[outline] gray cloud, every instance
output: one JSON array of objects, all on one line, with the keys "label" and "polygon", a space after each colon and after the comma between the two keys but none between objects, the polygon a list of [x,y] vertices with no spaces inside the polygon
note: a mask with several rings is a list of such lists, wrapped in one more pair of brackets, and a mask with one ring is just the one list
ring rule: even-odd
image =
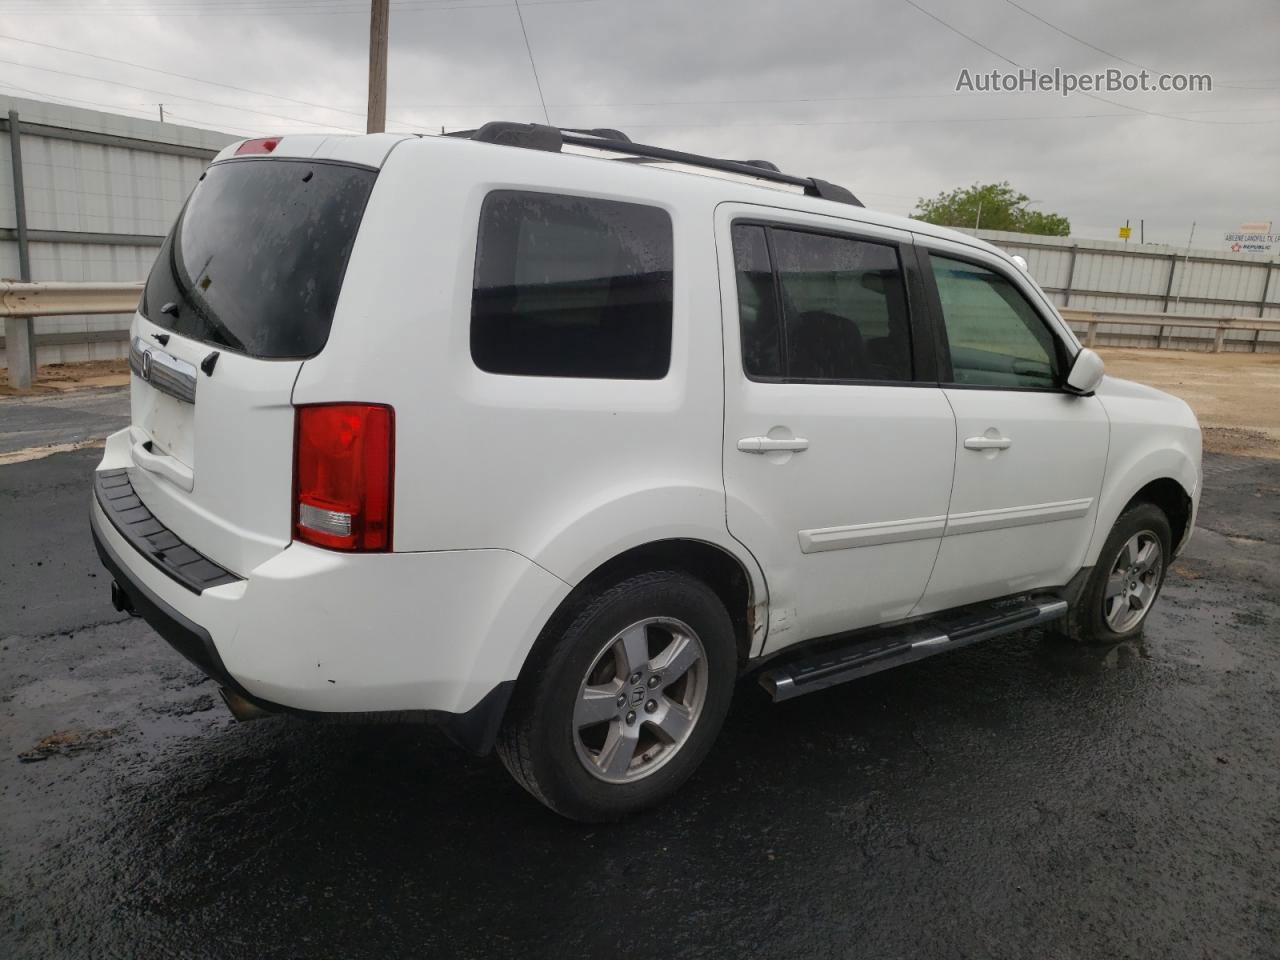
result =
[{"label": "gray cloud", "polygon": [[[1280,64],[1274,54],[1280,9],[1267,0],[1215,6],[1183,0],[1050,4],[1044,0],[1016,0],[1029,10],[1119,57],[1163,70],[1212,73],[1216,88],[1212,94],[1114,94],[1109,104],[1077,94],[954,94],[957,74],[1009,66],[901,0],[791,0],[785,3],[671,0],[599,0],[565,4],[526,0],[523,9],[553,121],[571,126],[616,125],[639,139],[724,156],[770,158],[788,170],[845,183],[872,206],[905,214],[917,197],[977,181],[1008,180],[1047,209],[1066,214],[1079,235],[1111,237],[1126,218],[1146,218],[1148,241],[1185,242],[1193,219],[1206,242],[1243,220],[1279,219]],[[326,110],[0,40],[0,59],[147,87],[143,91],[0,62],[0,90],[89,100],[152,116],[160,99],[180,121],[242,133],[316,129],[312,124],[361,129],[367,24],[362,0],[115,0],[9,0],[0,32],[351,111]],[[435,130],[501,118],[535,120],[542,118],[513,6],[494,0],[445,0],[433,9],[430,0],[393,0],[389,109],[392,128]],[[1098,71],[1126,65],[1074,41],[1001,0],[916,0],[923,7],[1010,60],[1043,69]],[[31,10],[67,10],[64,16],[31,16]]]}]

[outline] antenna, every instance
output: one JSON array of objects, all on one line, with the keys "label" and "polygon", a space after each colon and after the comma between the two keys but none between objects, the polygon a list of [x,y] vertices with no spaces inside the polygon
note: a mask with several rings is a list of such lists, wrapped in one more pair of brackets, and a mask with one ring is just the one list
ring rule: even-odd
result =
[{"label": "antenna", "polygon": [[519,0],[515,0],[514,5],[518,16],[521,29],[537,90],[544,115],[544,119],[547,125],[551,125],[549,116],[539,77],[520,6]]}]

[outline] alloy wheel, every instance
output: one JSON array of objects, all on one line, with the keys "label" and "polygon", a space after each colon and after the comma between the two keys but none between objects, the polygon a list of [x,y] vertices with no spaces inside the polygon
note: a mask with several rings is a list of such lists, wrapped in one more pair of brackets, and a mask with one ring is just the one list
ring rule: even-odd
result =
[{"label": "alloy wheel", "polygon": [[696,725],[707,695],[708,665],[701,639],[687,624],[673,618],[657,617],[639,621],[620,631],[603,646],[581,682],[574,708],[573,733],[577,757],[592,776],[609,783],[627,783],[647,777],[667,763],[688,740]]},{"label": "alloy wheel", "polygon": [[1109,629],[1116,633],[1125,633],[1137,627],[1146,616],[1160,586],[1163,567],[1162,550],[1159,538],[1151,531],[1143,530],[1130,537],[1121,549],[1113,565],[1105,586],[1103,602],[1104,618]]}]

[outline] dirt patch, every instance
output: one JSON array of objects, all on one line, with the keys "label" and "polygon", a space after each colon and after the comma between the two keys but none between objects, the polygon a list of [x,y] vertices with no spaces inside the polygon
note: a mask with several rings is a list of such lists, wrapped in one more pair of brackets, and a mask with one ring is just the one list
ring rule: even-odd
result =
[{"label": "dirt patch", "polygon": [[57,755],[69,756],[88,751],[102,749],[119,731],[118,727],[91,731],[68,731],[56,732],[40,739],[31,749],[18,754],[18,759],[22,762],[32,762],[44,760]]},{"label": "dirt patch", "polygon": [[0,466],[42,459],[56,454],[94,448],[101,448],[105,446],[105,441],[100,439],[51,444],[40,447],[31,447],[8,452],[0,453]]},{"label": "dirt patch", "polygon": [[1262,431],[1239,428],[1203,426],[1202,430],[1204,450],[1208,452],[1248,456],[1256,456],[1280,459],[1280,439]]},{"label": "dirt patch", "polygon": [[0,396],[51,394],[95,387],[120,386],[127,384],[129,373],[127,359],[115,359],[68,364],[48,364],[40,367],[31,391],[19,391],[9,385],[8,370],[0,370]]},{"label": "dirt patch", "polygon": [[1193,408],[1204,429],[1205,451],[1280,459],[1280,354],[1211,353],[1162,350],[1101,348],[1108,374],[1147,384],[1182,398]]}]

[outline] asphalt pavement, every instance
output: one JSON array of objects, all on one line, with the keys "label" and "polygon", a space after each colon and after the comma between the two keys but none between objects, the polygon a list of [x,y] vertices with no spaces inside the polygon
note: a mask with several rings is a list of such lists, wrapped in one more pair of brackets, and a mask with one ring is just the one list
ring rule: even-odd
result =
[{"label": "asphalt pavement", "polygon": [[[101,452],[91,447],[0,465],[0,956],[8,958],[542,957],[997,958],[1277,958],[1280,946],[1280,461],[1209,456],[1199,530],[1175,566],[1142,641],[1107,650],[1076,648],[1037,632],[1008,637],[776,706],[745,680],[712,757],[671,804],[619,825],[586,827],[558,819],[522,792],[493,758],[468,758],[429,727],[321,725],[287,717],[236,725],[218,702],[214,686],[140,622],[115,613],[88,534],[89,474]],[[120,423],[120,390],[51,403],[0,401],[0,439],[23,430],[22,443],[82,443]]]}]

